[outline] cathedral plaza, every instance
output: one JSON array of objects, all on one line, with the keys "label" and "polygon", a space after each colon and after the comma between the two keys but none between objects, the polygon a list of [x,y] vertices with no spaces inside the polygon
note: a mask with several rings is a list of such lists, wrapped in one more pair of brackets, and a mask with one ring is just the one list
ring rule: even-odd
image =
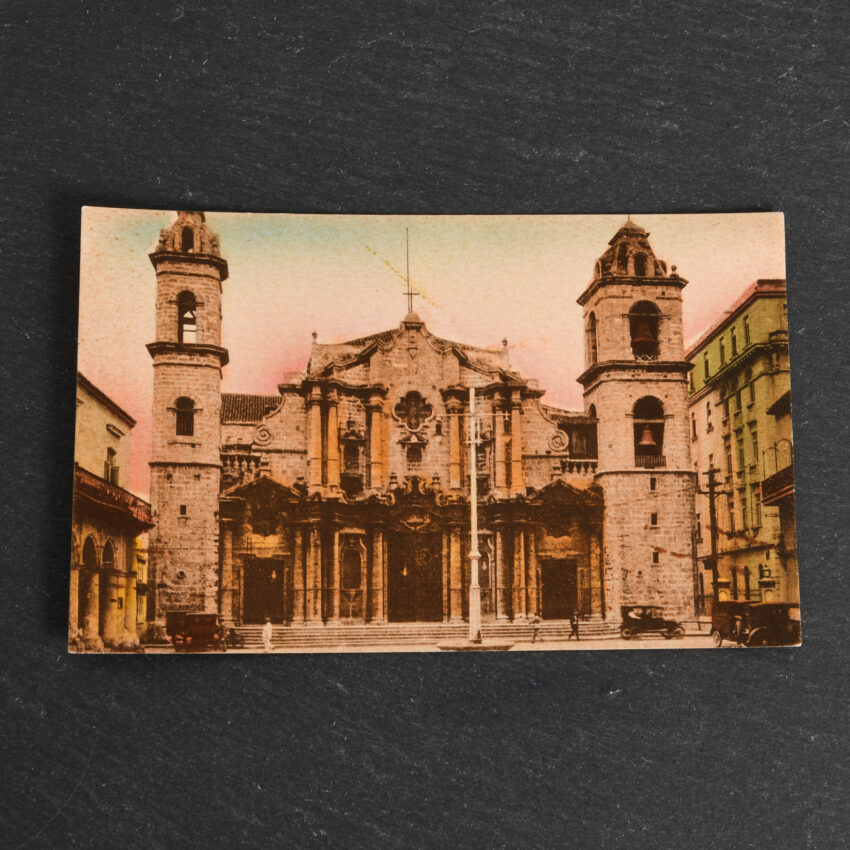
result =
[{"label": "cathedral plaza", "polygon": [[[688,282],[653,253],[646,230],[629,218],[603,246],[578,305],[583,308],[585,369],[577,378],[583,389],[584,409],[569,410],[547,404],[537,382],[512,368],[507,341],[491,349],[439,336],[418,316],[408,280],[406,310],[396,325],[340,342],[324,343],[314,331],[306,371],[285,375],[274,394],[222,393],[221,379],[230,357],[220,338],[228,317],[221,304],[229,272],[224,249],[201,211],[180,211],[149,257],[156,274],[155,337],[147,346],[154,367],[149,564],[151,635],[161,637],[169,612],[215,612],[253,646],[269,621],[275,647],[435,644],[465,637],[470,614],[471,554],[477,549],[476,612],[484,637],[526,641],[533,623],[546,643],[568,638],[573,618],[586,639],[617,634],[623,605],[659,605],[670,618],[695,623],[694,474],[690,456],[687,399],[688,371],[682,335],[682,292]],[[470,494],[477,491],[477,547],[471,539]]]}]

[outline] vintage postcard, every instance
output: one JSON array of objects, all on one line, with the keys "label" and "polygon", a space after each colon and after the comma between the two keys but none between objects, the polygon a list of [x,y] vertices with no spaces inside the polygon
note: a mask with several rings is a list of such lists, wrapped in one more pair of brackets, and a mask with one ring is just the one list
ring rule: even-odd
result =
[{"label": "vintage postcard", "polygon": [[255,652],[521,650],[794,645],[800,640],[783,219],[781,214],[468,216],[270,215],[84,208],[82,228],[74,506],[70,582],[69,648],[77,652]]}]

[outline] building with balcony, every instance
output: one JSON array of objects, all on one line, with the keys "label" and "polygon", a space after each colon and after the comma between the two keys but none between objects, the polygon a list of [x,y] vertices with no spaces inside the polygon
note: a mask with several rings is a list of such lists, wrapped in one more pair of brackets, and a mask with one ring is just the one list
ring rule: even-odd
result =
[{"label": "building with balcony", "polygon": [[139,539],[152,525],[149,505],[123,487],[130,461],[130,435],[136,421],[104,393],[78,372],[77,381],[77,400],[69,630],[69,646],[73,649],[97,650],[110,649],[130,650],[136,647],[147,623],[146,588],[146,559]]},{"label": "building with balcony", "polygon": [[[585,307],[587,362],[584,409],[573,412],[545,403],[543,390],[511,366],[507,342],[488,347],[449,340],[432,331],[411,308],[396,327],[337,343],[322,343],[315,332],[304,372],[282,375],[276,392],[266,395],[222,394],[219,382],[229,354],[221,346],[221,291],[229,270],[203,212],[181,211],[150,257],[157,273],[156,340],[148,346],[154,365],[151,566],[157,620],[172,610],[218,611],[228,624],[279,623],[296,626],[334,623],[463,622],[468,613],[471,475],[478,481],[482,620],[525,622],[534,614],[557,621],[576,611],[589,618],[619,622],[620,604],[658,604],[678,618],[693,617],[695,576],[692,543],[694,497],[687,431],[687,371],[681,333],[681,291],[687,282],[654,257],[645,231],[629,220],[613,237],[580,302]],[[478,442],[471,461],[470,389],[475,388]]]},{"label": "building with balcony", "polygon": [[[690,434],[694,466],[699,478],[696,542],[700,566],[697,598],[701,608],[708,610],[712,598],[799,602],[793,507],[793,486],[786,286],[784,279],[758,280],[721,316],[686,354],[692,365],[689,398]],[[790,500],[786,485],[779,487],[778,474],[791,481]],[[709,470],[714,469],[713,508],[711,504]],[[714,572],[712,544],[716,553],[716,578]],[[780,504],[784,505],[785,522],[780,519]]]}]

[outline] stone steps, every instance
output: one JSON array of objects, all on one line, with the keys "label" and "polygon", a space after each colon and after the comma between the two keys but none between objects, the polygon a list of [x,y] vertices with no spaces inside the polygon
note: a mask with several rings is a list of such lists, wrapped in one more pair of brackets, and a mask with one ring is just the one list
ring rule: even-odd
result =
[{"label": "stone steps", "polygon": [[[468,634],[468,624],[432,623],[374,624],[346,624],[292,626],[277,624],[273,625],[272,642],[274,648],[310,648],[407,645],[435,645],[439,643],[465,640]],[[482,623],[482,638],[486,641],[527,642],[531,640],[532,629],[528,623]],[[581,638],[602,638],[616,636],[619,626],[599,620],[580,623]],[[571,630],[569,622],[555,621],[541,624],[538,637],[545,641],[567,640]],[[245,639],[245,649],[262,649],[262,625],[247,625],[235,628]]]}]

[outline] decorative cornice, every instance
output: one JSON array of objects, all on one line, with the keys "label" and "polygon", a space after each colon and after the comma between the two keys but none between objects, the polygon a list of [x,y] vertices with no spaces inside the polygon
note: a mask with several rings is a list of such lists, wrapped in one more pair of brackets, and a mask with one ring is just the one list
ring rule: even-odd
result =
[{"label": "decorative cornice", "polygon": [[152,358],[162,354],[191,354],[212,355],[218,358],[221,367],[229,363],[229,354],[226,348],[214,345],[193,343],[184,343],[165,341],[149,342],[146,347]]}]

